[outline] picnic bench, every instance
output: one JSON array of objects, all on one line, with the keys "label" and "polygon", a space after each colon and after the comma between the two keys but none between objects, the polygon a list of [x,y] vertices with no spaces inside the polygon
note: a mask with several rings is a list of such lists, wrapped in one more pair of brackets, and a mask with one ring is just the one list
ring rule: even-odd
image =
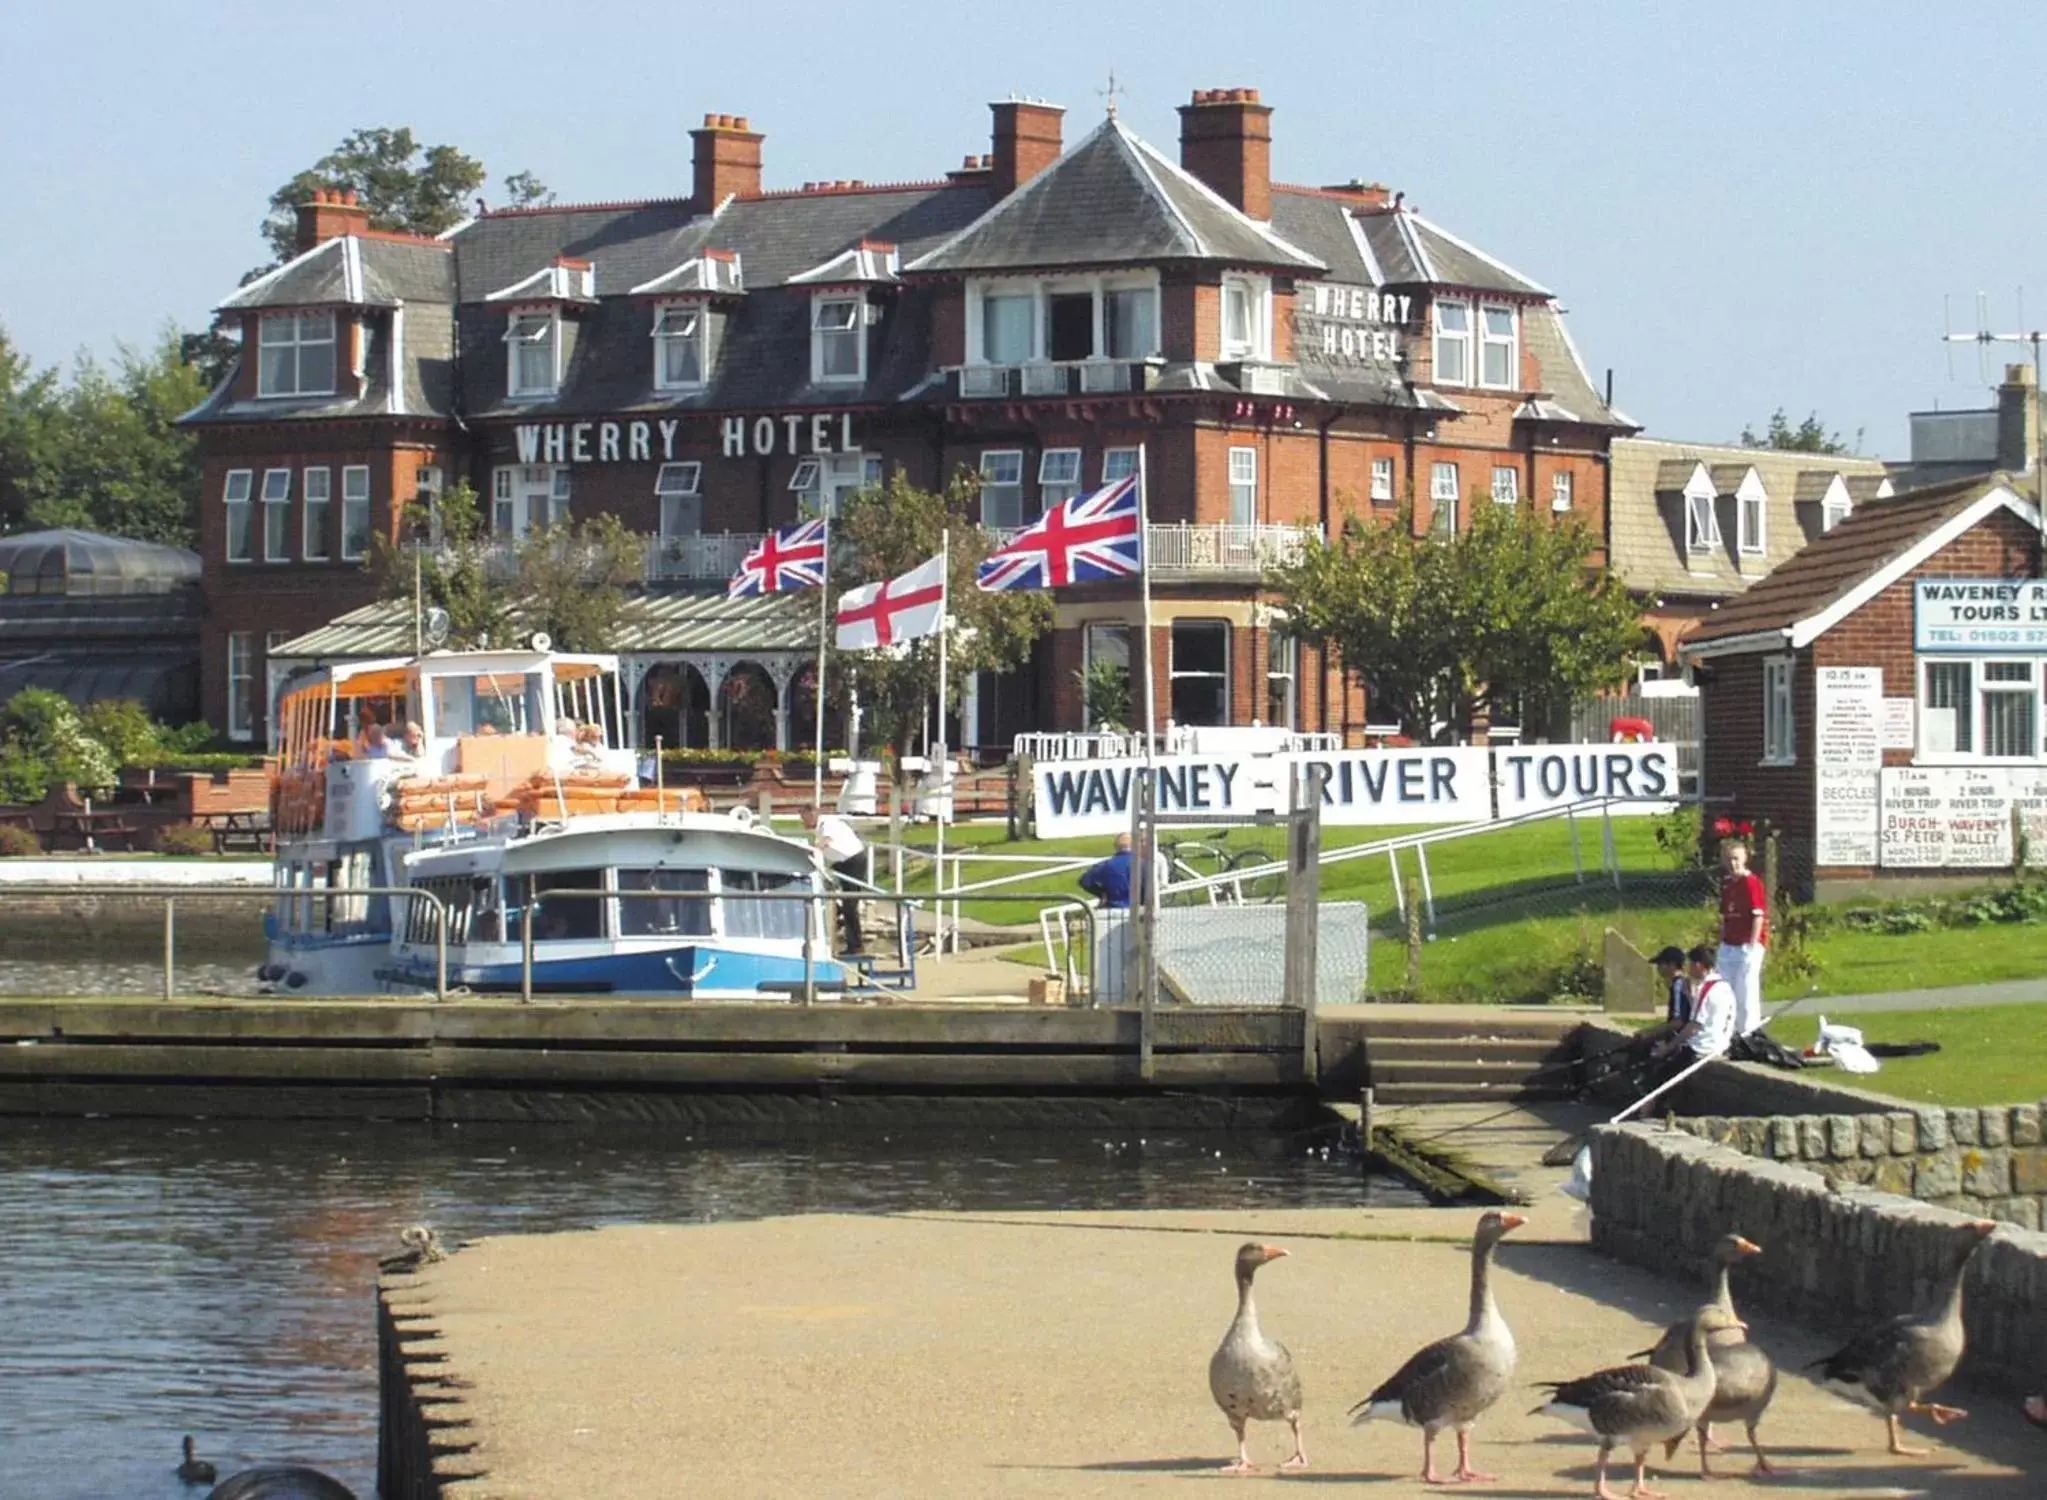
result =
[{"label": "picnic bench", "polygon": [[101,852],[104,847],[116,843],[123,849],[133,849],[139,829],[124,811],[117,810],[57,811],[51,814],[52,824],[48,845],[53,852],[64,847],[75,847],[84,852]]},{"label": "picnic bench", "polygon": [[211,834],[215,854],[223,854],[238,849],[261,853],[267,851],[270,832],[270,820],[267,810],[241,810],[194,815],[193,826],[205,829]]}]

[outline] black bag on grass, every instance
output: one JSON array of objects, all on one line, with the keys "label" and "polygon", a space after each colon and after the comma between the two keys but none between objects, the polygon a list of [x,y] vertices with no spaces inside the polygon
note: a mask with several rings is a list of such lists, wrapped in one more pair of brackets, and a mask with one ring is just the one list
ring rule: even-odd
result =
[{"label": "black bag on grass", "polygon": [[1727,1055],[1731,1060],[1758,1063],[1789,1070],[1800,1070],[1806,1065],[1798,1053],[1768,1036],[1761,1028],[1742,1036],[1736,1037],[1730,1045]]}]

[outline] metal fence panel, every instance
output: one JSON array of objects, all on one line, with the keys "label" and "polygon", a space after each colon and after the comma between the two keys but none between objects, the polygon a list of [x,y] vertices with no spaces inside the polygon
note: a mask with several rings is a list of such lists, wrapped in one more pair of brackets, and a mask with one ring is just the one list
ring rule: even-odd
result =
[{"label": "metal fence panel", "polygon": [[[1159,912],[1158,934],[1160,982],[1170,997],[1195,1006],[1280,1006],[1283,1002],[1287,908],[1283,901],[1270,904],[1166,907]],[[1353,901],[1320,902],[1316,954],[1315,988],[1317,1005],[1351,1004],[1362,998],[1368,979],[1368,924],[1365,903]]]}]

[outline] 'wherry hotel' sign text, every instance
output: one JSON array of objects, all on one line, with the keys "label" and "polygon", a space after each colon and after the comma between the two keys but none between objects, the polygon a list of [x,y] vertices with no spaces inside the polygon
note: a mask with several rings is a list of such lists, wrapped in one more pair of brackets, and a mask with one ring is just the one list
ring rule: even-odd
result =
[{"label": "'wherry hotel' sign text", "polygon": [[[1251,757],[1172,756],[1154,761],[1157,811],[1177,815],[1213,814],[1218,820],[1287,811],[1291,781],[1304,767],[1319,771],[1323,822],[1335,826],[1420,826],[1482,822],[1604,797],[1644,799],[1614,806],[1615,813],[1655,811],[1679,794],[1675,747],[1654,743],[1509,747],[1424,747]],[[1036,832],[1042,838],[1113,834],[1130,828],[1141,762],[1129,759],[1038,762],[1033,768]]]}]

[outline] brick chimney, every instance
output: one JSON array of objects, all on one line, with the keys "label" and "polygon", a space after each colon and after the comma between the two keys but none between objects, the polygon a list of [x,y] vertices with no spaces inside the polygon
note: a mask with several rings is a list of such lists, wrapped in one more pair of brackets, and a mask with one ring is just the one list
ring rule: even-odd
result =
[{"label": "brick chimney", "polygon": [[762,134],[750,131],[748,117],[706,113],[703,126],[690,132],[693,142],[693,204],[699,212],[710,212],[731,196],[754,197],[762,191]]},{"label": "brick chimney", "polygon": [[316,189],[311,200],[297,205],[295,248],[300,255],[329,239],[361,232],[369,227],[370,209],[361,203],[353,190]]},{"label": "brick chimney", "polygon": [[1998,387],[1998,418],[1997,467],[2015,473],[2030,472],[2035,466],[2039,448],[2040,406],[2033,368],[2028,364],[2006,365],[2004,382]]},{"label": "brick chimney", "polygon": [[1254,220],[1267,221],[1271,218],[1270,127],[1271,108],[1260,103],[1256,88],[1196,90],[1189,105],[1181,107],[1181,166]]},{"label": "brick chimney", "polygon": [[1056,161],[1062,152],[1063,107],[1032,101],[1009,100],[993,103],[991,182],[997,197],[1007,196]]}]

